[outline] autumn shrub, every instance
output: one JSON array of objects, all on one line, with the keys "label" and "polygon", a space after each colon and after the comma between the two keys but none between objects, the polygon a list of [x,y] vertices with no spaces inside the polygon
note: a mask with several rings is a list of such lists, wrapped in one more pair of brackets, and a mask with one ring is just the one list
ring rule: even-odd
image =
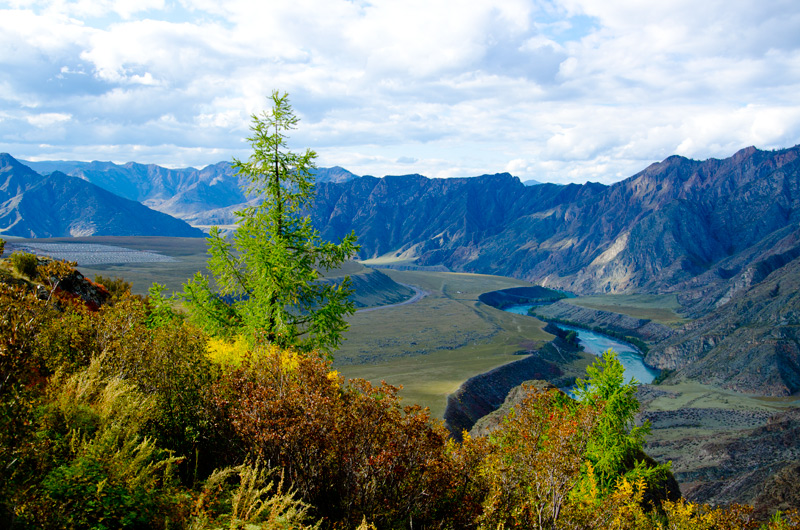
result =
[{"label": "autumn shrub", "polygon": [[395,387],[385,384],[377,387],[358,379],[345,385],[337,374],[330,371],[330,363],[317,355],[302,355],[273,346],[265,346],[256,349],[243,366],[224,375],[214,390],[216,404],[235,433],[238,451],[281,468],[289,485],[331,525],[357,526],[365,516],[379,527],[391,528],[410,524],[436,526],[445,515],[436,511],[447,496],[454,465],[446,452],[447,434],[443,426],[431,422],[428,412],[418,406],[402,406]]},{"label": "autumn shrub", "polygon": [[528,528],[648,528],[652,521],[648,513],[664,496],[651,493],[663,488],[670,468],[648,459],[642,450],[647,424],[637,426],[633,421],[639,405],[634,396],[635,384],[623,381],[623,367],[613,352],[609,351],[587,369],[588,379],[577,383],[578,402],[557,390],[540,391],[530,387],[521,404],[511,410],[498,430],[491,435],[492,450],[480,466],[490,486],[479,521],[483,528],[518,526]]},{"label": "autumn shrub", "polygon": [[705,504],[692,502],[685,499],[680,499],[675,501],[666,501],[663,505],[665,517],[657,521],[655,528],[659,530],[794,530],[800,529],[800,513],[796,509],[783,513],[777,511],[769,521],[760,521],[754,516],[753,507],[736,503],[722,506],[712,506]]},{"label": "autumn shrub", "polygon": [[95,361],[90,367],[50,386],[48,402],[40,407],[37,423],[38,432],[24,462],[28,469],[28,487],[19,489],[14,500],[18,527],[56,528],[166,528],[170,520],[181,521],[185,516],[179,508],[186,503],[172,472],[178,459],[159,447],[154,439],[142,435],[143,427],[153,412],[153,400],[137,391],[131,384],[117,378],[108,379],[101,376],[99,362]]},{"label": "autumn shrub", "polygon": [[489,481],[490,487],[480,519],[481,528],[510,527],[537,528],[551,528],[571,517],[570,494],[577,488],[583,477],[582,471],[590,433],[596,429],[600,412],[599,405],[572,407],[568,405],[566,396],[556,390],[540,392],[531,389],[522,403],[508,414],[501,428],[492,435],[494,450],[482,465],[481,472]]},{"label": "autumn shrub", "polygon": [[59,371],[66,373],[72,373],[88,366],[92,358],[100,354],[100,346],[98,342],[98,332],[100,321],[100,317],[98,313],[90,311],[82,304],[62,306],[60,311],[42,324],[35,338],[35,353],[44,362],[50,374]]},{"label": "autumn shrub", "polygon": [[184,483],[190,484],[206,476],[222,463],[227,452],[227,432],[213,423],[209,390],[219,371],[206,357],[206,336],[197,328],[176,315],[174,321],[163,312],[155,319],[148,303],[137,297],[123,297],[112,306],[104,307],[98,327],[98,341],[104,376],[122,378],[135,385],[138,390],[154,399],[156,411],[145,426],[145,433],[158,438],[163,446],[186,458],[178,471]]},{"label": "autumn shrub", "polygon": [[24,478],[24,471],[20,469],[19,463],[32,433],[33,418],[36,405],[46,386],[48,371],[47,364],[36,352],[36,337],[41,328],[53,315],[53,310],[26,290],[0,283],[0,471],[0,526],[13,518],[13,503],[9,502],[15,489]]},{"label": "autumn shrub", "polygon": [[193,510],[193,516],[189,526],[190,530],[201,530],[221,528],[256,530],[311,530],[320,527],[320,522],[312,523],[308,513],[309,506],[300,501],[290,492],[283,491],[283,480],[274,480],[278,470],[268,469],[259,462],[252,465],[244,464],[215,471],[204,483],[202,489],[195,502]]}]

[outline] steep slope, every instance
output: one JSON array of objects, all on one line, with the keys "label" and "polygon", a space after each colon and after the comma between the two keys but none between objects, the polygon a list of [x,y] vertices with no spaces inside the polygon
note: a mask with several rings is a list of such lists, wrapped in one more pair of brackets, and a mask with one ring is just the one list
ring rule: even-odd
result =
[{"label": "steep slope", "polygon": [[788,239],[796,244],[783,253],[773,253],[755,262],[729,281],[728,291],[735,291],[730,299],[707,315],[679,329],[668,339],[651,348],[646,362],[662,368],[678,370],[669,380],[677,382],[687,378],[739,391],[774,396],[790,395],[800,391],[800,231],[795,231]]},{"label": "steep slope", "polygon": [[[242,182],[229,162],[220,162],[201,169],[190,168],[170,169],[153,164],[140,164],[133,162],[119,165],[111,162],[48,161],[44,162],[25,162],[33,169],[42,174],[59,171],[92,183],[119,196],[142,203],[153,209],[185,220],[195,225],[230,224],[235,222],[234,211],[240,209],[248,200],[241,189]],[[317,168],[316,177],[319,182],[346,182],[358,177],[339,166],[331,168]]]},{"label": "steep slope", "polygon": [[417,175],[361,179],[349,183],[321,185],[313,218],[326,237],[337,238],[354,229],[362,245],[362,257],[369,258],[391,253],[417,259],[420,265],[443,265],[455,270],[512,276],[581,293],[647,291],[666,292],[697,278],[705,280],[695,288],[723,282],[727,279],[706,274],[718,263],[744,252],[797,222],[800,211],[800,147],[770,152],[747,148],[724,160],[696,161],[674,156],[608,188],[598,184],[560,186],[545,184],[528,187],[507,174],[448,180],[430,179]]},{"label": "steep slope", "polygon": [[[318,186],[315,206],[310,215],[326,239],[337,239],[354,229],[362,247],[361,258],[373,258],[392,252],[418,258],[421,264],[441,264],[455,268],[469,269],[475,255],[487,241],[507,230],[514,230],[514,222],[528,212],[542,210],[590,196],[603,189],[602,185],[564,186],[545,184],[527,188],[516,178],[506,173],[471,178],[429,179],[420,175],[388,176],[381,179],[366,177],[340,185],[324,183]],[[494,268],[508,270],[502,264],[508,256],[496,253]],[[516,237],[522,242],[531,235],[519,233]]]},{"label": "steep slope", "polygon": [[137,202],[124,199],[92,184],[59,172],[43,177],[5,153],[0,155],[0,233],[19,237],[46,237],[92,235],[156,235],[180,237],[201,237],[203,233],[182,221],[148,208]]}]

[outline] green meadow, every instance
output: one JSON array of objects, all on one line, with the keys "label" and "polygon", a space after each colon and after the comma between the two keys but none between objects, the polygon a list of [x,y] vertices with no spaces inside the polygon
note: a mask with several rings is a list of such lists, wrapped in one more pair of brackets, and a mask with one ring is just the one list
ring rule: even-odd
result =
[{"label": "green meadow", "polygon": [[468,378],[519,358],[515,353],[535,349],[553,337],[542,329],[545,325],[537,319],[505,312],[478,302],[478,296],[487,291],[532,285],[516,279],[486,275],[439,272],[381,270],[397,282],[416,286],[428,292],[427,296],[416,303],[357,313],[349,317],[351,327],[342,346],[335,356],[334,366],[347,378],[359,377],[375,382],[386,381],[391,384],[403,386],[402,396],[408,401],[430,407],[432,415],[442,417],[447,396]]}]

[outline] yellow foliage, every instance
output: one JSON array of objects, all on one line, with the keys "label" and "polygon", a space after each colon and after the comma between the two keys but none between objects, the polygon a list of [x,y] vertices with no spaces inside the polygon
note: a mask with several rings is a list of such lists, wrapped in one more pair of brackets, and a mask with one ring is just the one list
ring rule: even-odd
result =
[{"label": "yellow foliage", "polygon": [[277,356],[280,362],[280,366],[285,372],[292,373],[296,372],[299,366],[300,357],[296,351],[292,350],[285,350],[273,345],[268,347],[271,351],[270,353]]},{"label": "yellow foliage", "polygon": [[364,516],[361,523],[356,529],[357,530],[377,530],[375,525],[371,523],[367,523],[366,516]]},{"label": "yellow foliage", "polygon": [[594,506],[601,502],[601,495],[598,486],[593,464],[588,461],[585,462],[586,470],[584,477],[570,493],[570,500],[579,504],[586,506]]},{"label": "yellow foliage", "polygon": [[250,346],[247,341],[242,335],[237,335],[232,343],[222,338],[210,338],[207,343],[206,349],[209,360],[224,367],[233,368],[237,368],[241,366],[242,362],[250,353]]},{"label": "yellow foliage", "polygon": [[[275,344],[263,344],[252,346],[243,335],[237,335],[232,342],[223,338],[210,338],[207,343],[206,350],[208,359],[226,369],[236,369],[241,367],[245,361],[260,363],[270,367],[270,371],[275,371],[287,375],[296,373],[299,367],[300,355],[296,350],[284,349]],[[339,372],[332,371],[327,374],[328,379],[334,382],[339,383]]]},{"label": "yellow foliage", "polygon": [[206,481],[203,489],[194,506],[194,518],[188,530],[291,530],[318,530],[322,522],[312,522],[309,513],[309,506],[296,498],[292,491],[284,491],[282,475],[279,481],[272,476],[276,470],[268,468],[257,462],[253,465],[244,464],[215,471]]},{"label": "yellow foliage", "polygon": [[621,477],[618,481],[615,489],[611,497],[611,504],[616,506],[609,528],[617,529],[638,528],[646,528],[650,526],[649,518],[642,508],[642,504],[646,485],[644,478],[640,477],[634,481],[628,481],[625,477]]},{"label": "yellow foliage", "polygon": [[663,507],[668,519],[668,523],[659,527],[664,530],[748,530],[758,528],[759,524],[752,518],[752,506],[733,505],[722,507],[713,507],[706,505],[689,502],[684,499],[680,499],[676,502],[663,502]]}]

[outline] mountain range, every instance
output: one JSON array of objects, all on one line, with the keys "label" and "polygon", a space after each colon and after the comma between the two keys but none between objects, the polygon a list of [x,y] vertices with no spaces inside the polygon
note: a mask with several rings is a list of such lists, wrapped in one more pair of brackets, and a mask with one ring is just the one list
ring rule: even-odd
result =
[{"label": "mountain range", "polygon": [[675,370],[674,380],[689,378],[745,392],[782,397],[800,391],[800,348],[796,329],[800,322],[800,225],[800,146],[776,151],[762,151],[750,146],[727,159],[699,161],[673,156],[611,186],[592,184],[560,186],[545,184],[527,187],[508,173],[465,179],[431,180],[418,175],[359,179],[337,185],[320,184],[312,217],[326,239],[336,239],[353,229],[360,240],[362,259],[390,255],[414,261],[418,265],[443,265],[452,270],[506,275],[581,294],[612,293],[676,293],[686,315],[696,319],[653,347],[646,360],[657,367]]},{"label": "mountain range", "polygon": [[109,235],[169,235],[177,237],[203,237],[203,232],[176,218],[150,209],[136,201],[123,198],[89,182],[68,176],[61,172],[55,171],[44,177],[7,154],[0,154],[0,234],[11,236],[41,238],[64,236]]},{"label": "mountain range", "polygon": [[[58,171],[94,184],[121,197],[144,204],[150,208],[199,226],[231,225],[236,222],[234,211],[243,207],[249,201],[241,189],[243,183],[238,177],[230,162],[221,162],[198,169],[192,168],[170,169],[152,164],[97,162],[54,161],[32,162],[22,162],[43,175]],[[318,168],[315,175],[318,182],[345,182],[357,177],[341,167]]]},{"label": "mountain range", "polygon": [[[800,146],[772,152],[749,147],[726,159],[699,161],[673,155],[616,184],[527,185],[506,173],[467,178],[430,179],[420,175],[358,177],[341,168],[318,169],[316,201],[309,214],[325,239],[336,240],[353,230],[359,238],[361,259],[392,256],[407,264],[510,276],[577,293],[676,293],[684,314],[694,320],[651,347],[648,363],[675,371],[673,379],[688,378],[763,395],[788,395],[800,391],[800,300],[797,295],[800,279]],[[8,155],[1,155],[0,229],[5,234],[32,236],[117,234],[201,235],[186,225],[231,224],[234,220],[233,211],[248,203],[229,162],[201,168],[167,169],[156,165],[71,162],[32,162],[31,167],[49,176],[43,178]]]}]

